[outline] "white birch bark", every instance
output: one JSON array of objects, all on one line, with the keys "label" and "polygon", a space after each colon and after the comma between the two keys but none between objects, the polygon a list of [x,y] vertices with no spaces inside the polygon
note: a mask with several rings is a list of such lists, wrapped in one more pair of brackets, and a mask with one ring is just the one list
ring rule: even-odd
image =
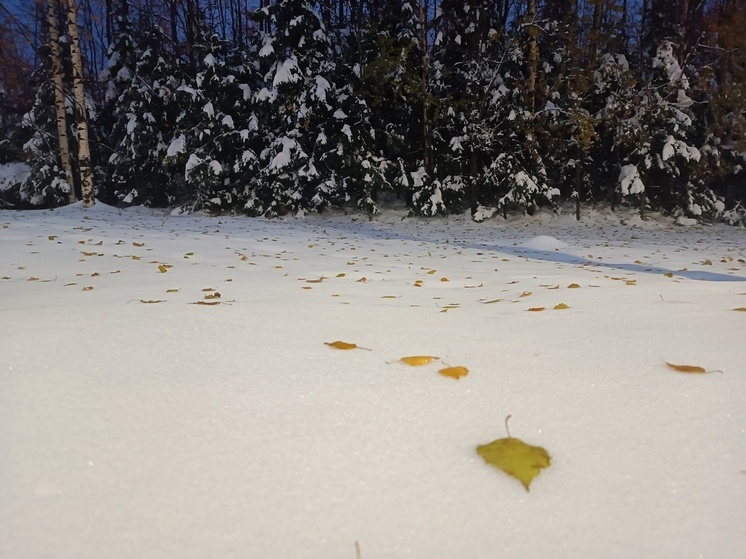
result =
[{"label": "white birch bark", "polygon": [[59,147],[59,155],[62,167],[65,173],[65,179],[69,187],[68,199],[70,203],[77,202],[77,197],[75,192],[67,127],[64,86],[63,81],[64,74],[62,69],[58,25],[56,11],[56,4],[54,0],[47,0],[47,18],[49,29],[49,43],[55,95],[55,104],[57,132]]},{"label": "white birch bark", "polygon": [[78,163],[80,175],[81,195],[84,207],[92,207],[95,203],[93,177],[89,141],[88,118],[85,100],[85,92],[78,26],[77,21],[78,8],[76,0],[66,0],[68,8],[67,13],[68,32],[70,37],[70,46],[72,61],[74,93],[76,113],[76,122],[78,137]]}]

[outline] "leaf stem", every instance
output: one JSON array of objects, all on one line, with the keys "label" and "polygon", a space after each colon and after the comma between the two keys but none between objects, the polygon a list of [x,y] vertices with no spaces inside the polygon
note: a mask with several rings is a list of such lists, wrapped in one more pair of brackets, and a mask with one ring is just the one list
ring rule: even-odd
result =
[{"label": "leaf stem", "polygon": [[510,418],[512,417],[512,414],[510,414],[506,416],[505,421],[505,427],[507,435],[508,438],[512,438],[510,434],[509,427],[508,423]]}]

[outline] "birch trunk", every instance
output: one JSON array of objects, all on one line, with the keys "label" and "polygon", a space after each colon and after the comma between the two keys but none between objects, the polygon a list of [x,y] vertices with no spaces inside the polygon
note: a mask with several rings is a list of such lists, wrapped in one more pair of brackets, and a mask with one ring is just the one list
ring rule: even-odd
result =
[{"label": "birch trunk", "polygon": [[77,197],[75,192],[68,135],[63,78],[64,74],[62,69],[58,26],[55,1],[47,0],[47,17],[49,29],[49,41],[55,96],[55,105],[57,132],[61,163],[69,189],[68,199],[71,204],[77,202]]},{"label": "birch trunk", "polygon": [[74,92],[76,112],[76,122],[78,137],[78,159],[81,187],[81,195],[84,207],[92,207],[95,203],[93,177],[89,142],[88,119],[85,101],[85,93],[80,45],[77,21],[78,6],[75,0],[67,0],[68,8],[68,30],[70,37],[70,46],[72,61]]}]

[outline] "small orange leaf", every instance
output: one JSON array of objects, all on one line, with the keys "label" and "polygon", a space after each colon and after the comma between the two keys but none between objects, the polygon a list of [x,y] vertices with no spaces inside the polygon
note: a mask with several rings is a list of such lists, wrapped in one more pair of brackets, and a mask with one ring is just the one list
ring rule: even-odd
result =
[{"label": "small orange leaf", "polygon": [[708,372],[703,367],[687,365],[678,365],[667,362],[666,361],[666,365],[670,368],[683,373],[699,373],[699,374]]},{"label": "small orange leaf", "polygon": [[455,366],[442,369],[438,371],[441,375],[456,379],[460,379],[461,377],[466,376],[469,372],[467,368],[462,366]]},{"label": "small orange leaf", "polygon": [[535,312],[544,311],[545,309],[545,307],[532,307],[528,309],[528,311]]},{"label": "small orange leaf", "polygon": [[333,342],[323,342],[327,345],[336,349],[343,350],[361,349],[368,351],[373,351],[368,348],[361,347],[355,344],[341,341],[335,341]]},{"label": "small orange leaf", "polygon": [[363,276],[358,280],[355,282],[360,283],[365,283],[367,282],[367,278]]},{"label": "small orange leaf", "polygon": [[439,357],[431,356],[408,356],[400,359],[400,361],[411,366],[419,366],[428,364],[434,360],[439,360]]},{"label": "small orange leaf", "polygon": [[576,289],[582,287],[578,284],[576,283],[572,283],[567,286],[567,287],[571,289]]},{"label": "small orange leaf", "polygon": [[440,280],[440,281],[446,283],[444,282],[449,282],[448,278],[446,277],[442,277]]}]

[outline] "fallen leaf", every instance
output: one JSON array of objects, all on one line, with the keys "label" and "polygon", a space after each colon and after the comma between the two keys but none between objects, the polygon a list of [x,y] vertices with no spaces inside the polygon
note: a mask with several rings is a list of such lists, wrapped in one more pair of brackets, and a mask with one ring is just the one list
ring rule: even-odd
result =
[{"label": "fallen leaf", "polygon": [[332,342],[323,342],[329,346],[341,350],[348,350],[355,349],[359,346],[353,343],[349,343],[341,341],[336,341]]},{"label": "fallen leaf", "polygon": [[138,247],[142,247],[146,244],[144,243],[132,242],[133,246]]},{"label": "fallen leaf", "polygon": [[518,297],[524,298],[522,297],[527,297],[532,295],[532,292],[530,291],[525,291]]},{"label": "fallen leaf", "polygon": [[461,377],[466,376],[469,372],[467,368],[462,366],[454,366],[441,369],[438,371],[441,375],[456,379],[460,379]]},{"label": "fallen leaf", "polygon": [[439,357],[429,356],[408,356],[400,359],[400,361],[411,366],[419,366],[428,364],[434,360],[439,360]]},{"label": "fallen leaf", "polygon": [[[500,469],[509,475],[519,479],[527,491],[534,478],[545,468],[551,466],[551,455],[542,447],[530,445],[517,438],[512,438],[508,430],[508,437],[496,440],[488,444],[477,446],[477,452],[487,463]],[[506,420],[506,431],[507,427],[508,416]]]},{"label": "fallen leaf", "polygon": [[340,278],[345,277],[346,274],[344,273],[340,273],[335,276],[336,278]]},{"label": "fallen leaf", "polygon": [[737,308],[732,309],[736,311],[746,312],[746,307],[739,307]]},{"label": "fallen leaf", "polygon": [[554,310],[563,310],[571,308],[567,305],[563,303],[560,303],[554,306]]},{"label": "fallen leaf", "polygon": [[666,277],[671,278],[673,277],[673,273],[671,272],[665,272],[663,275]]},{"label": "fallen leaf", "polygon": [[369,348],[361,347],[355,344],[341,341],[336,341],[332,342],[324,342],[325,344],[336,349],[343,350],[362,349],[360,350],[373,351]]},{"label": "fallen leaf", "polygon": [[169,266],[161,264],[158,267],[159,272],[162,273],[166,273],[168,270]]},{"label": "fallen leaf", "polygon": [[683,373],[706,373],[707,371],[703,367],[687,365],[678,365],[667,362],[666,361],[666,365],[670,368]]},{"label": "fallen leaf", "polygon": [[87,286],[82,288],[82,291],[90,291],[94,289],[94,287],[92,286]]},{"label": "fallen leaf", "polygon": [[166,293],[174,293],[179,292],[179,289],[177,288],[175,289],[168,289],[167,288]]},{"label": "fallen leaf", "polygon": [[197,301],[189,304],[208,306],[213,306],[221,304],[221,301]]},{"label": "fallen leaf", "polygon": [[582,287],[578,284],[576,283],[572,283],[568,285],[567,288],[571,289],[575,289],[580,288]]},{"label": "fallen leaf", "polygon": [[220,292],[215,291],[214,293],[209,293],[205,295],[204,294],[204,299],[208,300],[213,299],[217,299],[221,298],[221,296]]},{"label": "fallen leaf", "polygon": [[48,235],[48,240],[52,241],[58,238],[56,235],[50,235],[49,237]]},{"label": "fallen leaf", "polygon": [[365,283],[367,282],[367,278],[366,277],[362,277],[358,280],[356,280],[356,282],[361,283]]},{"label": "fallen leaf", "polygon": [[532,307],[528,309],[528,311],[535,312],[544,311],[545,309],[545,307]]},{"label": "fallen leaf", "polygon": [[446,277],[442,277],[440,280],[440,281],[446,283],[444,282],[449,282],[448,278]]},{"label": "fallen leaf", "polygon": [[165,300],[147,300],[141,299],[140,302],[146,304],[153,304],[165,302]]}]

